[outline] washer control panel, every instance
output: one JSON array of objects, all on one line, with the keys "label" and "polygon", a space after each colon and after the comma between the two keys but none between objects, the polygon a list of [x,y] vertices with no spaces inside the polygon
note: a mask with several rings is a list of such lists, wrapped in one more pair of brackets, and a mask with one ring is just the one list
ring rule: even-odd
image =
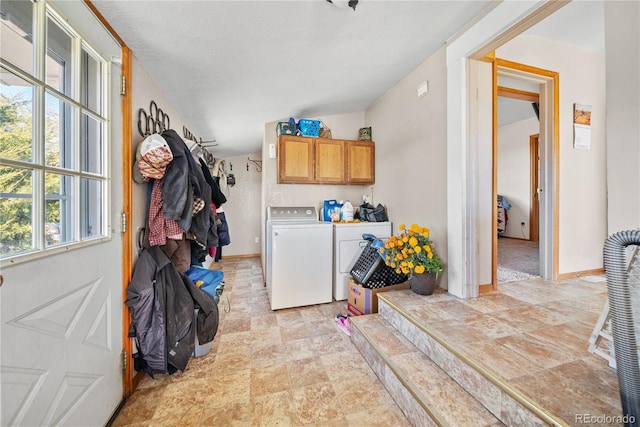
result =
[{"label": "washer control panel", "polygon": [[303,220],[314,221],[318,221],[317,211],[315,207],[269,207],[268,212],[267,219],[271,221],[298,221]]}]

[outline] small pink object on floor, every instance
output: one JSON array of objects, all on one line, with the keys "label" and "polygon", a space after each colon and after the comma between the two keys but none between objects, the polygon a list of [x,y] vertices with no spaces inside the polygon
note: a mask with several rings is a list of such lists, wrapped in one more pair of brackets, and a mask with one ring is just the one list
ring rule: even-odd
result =
[{"label": "small pink object on floor", "polygon": [[351,336],[351,332],[350,319],[349,317],[337,317],[336,322],[338,328],[348,336]]}]

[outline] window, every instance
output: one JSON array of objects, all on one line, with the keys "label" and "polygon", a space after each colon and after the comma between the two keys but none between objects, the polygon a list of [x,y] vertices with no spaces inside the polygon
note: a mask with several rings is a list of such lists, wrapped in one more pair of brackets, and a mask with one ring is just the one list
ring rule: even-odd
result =
[{"label": "window", "polygon": [[108,227],[107,124],[106,96],[108,83],[107,62],[44,2],[1,0],[0,6],[0,261],[15,262],[81,244],[108,238]]}]

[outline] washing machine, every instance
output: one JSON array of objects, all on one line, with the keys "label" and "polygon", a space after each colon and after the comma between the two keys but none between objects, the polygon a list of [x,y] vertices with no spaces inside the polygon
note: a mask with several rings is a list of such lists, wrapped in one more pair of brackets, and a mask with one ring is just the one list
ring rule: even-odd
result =
[{"label": "washing machine", "polygon": [[362,238],[363,234],[371,234],[383,240],[387,240],[391,236],[392,228],[391,222],[361,222],[359,223],[333,223],[333,269],[332,292],[333,298],[337,301],[346,300],[348,296],[348,280],[350,277],[350,271],[359,256],[362,249],[369,242]]},{"label": "washing machine", "polygon": [[316,207],[269,207],[267,212],[266,235],[266,282],[269,300],[272,310],[326,303],[332,302],[333,227],[331,223],[319,221]]}]

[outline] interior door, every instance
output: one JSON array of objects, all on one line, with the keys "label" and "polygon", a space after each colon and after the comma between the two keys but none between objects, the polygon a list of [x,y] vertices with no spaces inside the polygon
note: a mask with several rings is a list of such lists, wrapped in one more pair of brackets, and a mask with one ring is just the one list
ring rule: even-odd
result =
[{"label": "interior door", "polygon": [[531,187],[530,216],[530,223],[529,240],[535,242],[539,241],[539,173],[540,169],[539,142],[539,134],[530,135],[530,177]]},{"label": "interior door", "polygon": [[120,225],[120,214],[122,207],[122,129],[121,116],[118,106],[120,69],[119,65],[111,64],[112,105],[116,106],[111,114],[110,209],[109,228],[110,240],[4,268],[2,272],[3,282],[0,288],[0,324],[2,340],[0,365],[1,395],[1,426],[52,426],[57,425],[102,426],[107,423],[123,397],[121,356],[122,350],[122,243]]}]

